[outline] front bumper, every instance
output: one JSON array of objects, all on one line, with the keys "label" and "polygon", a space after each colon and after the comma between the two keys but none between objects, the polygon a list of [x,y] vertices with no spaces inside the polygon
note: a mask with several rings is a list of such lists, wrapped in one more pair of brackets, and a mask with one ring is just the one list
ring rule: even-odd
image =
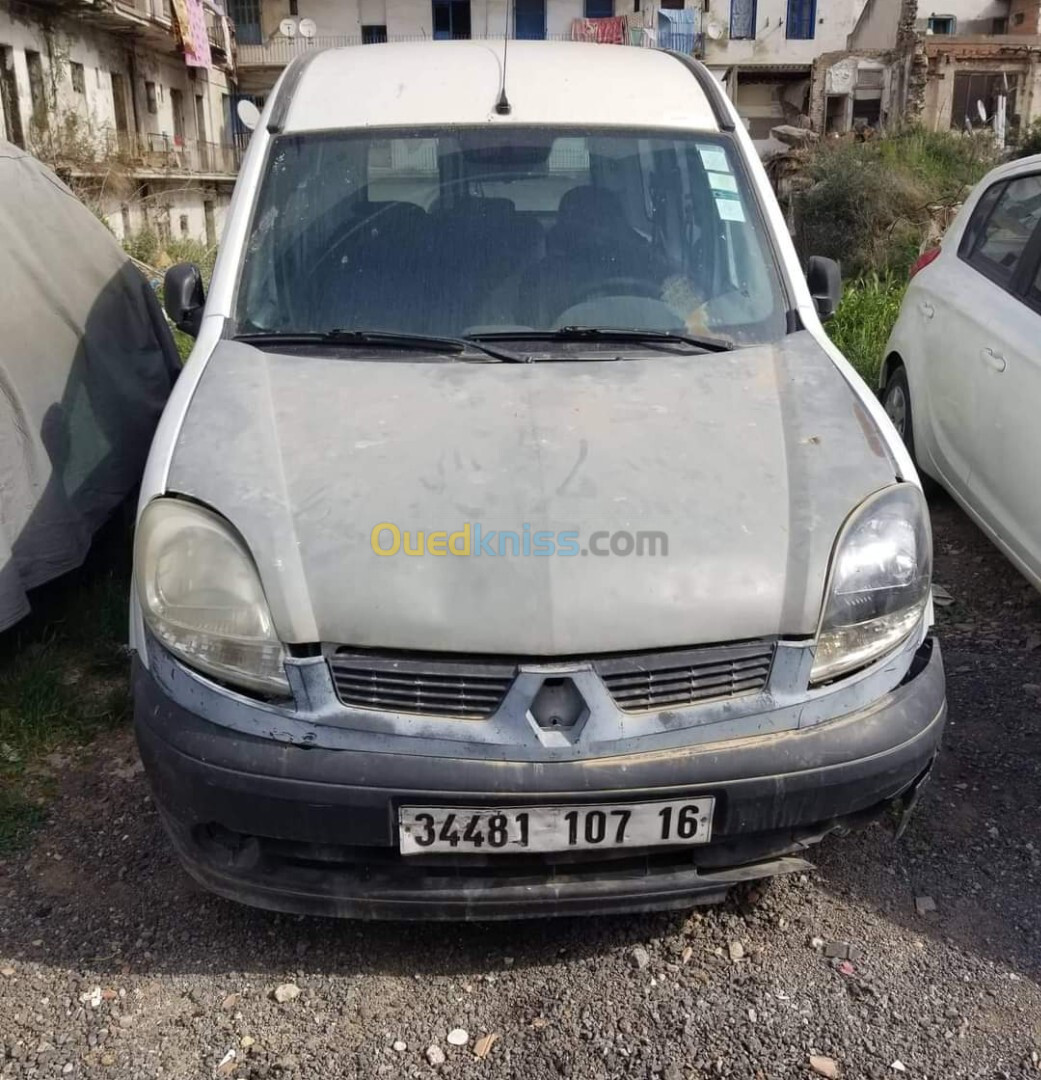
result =
[{"label": "front bumper", "polygon": [[[831,830],[877,816],[923,780],[936,753],[947,714],[940,647],[930,638],[919,649],[901,683],[869,704],[811,727],[650,751],[544,761],[512,760],[477,745],[461,744],[456,758],[396,752],[392,738],[379,749],[332,748],[280,741],[278,731],[248,735],[180,704],[140,662],[134,662],[135,720],[140,749],[165,826],[186,868],[203,886],[232,899],[275,910],[365,918],[490,918],[676,908],[720,899],[732,884],[807,866],[798,855]],[[702,847],[558,855],[401,857],[396,846],[396,809],[402,803],[477,807],[651,800],[710,794],[718,800],[711,844]]]}]

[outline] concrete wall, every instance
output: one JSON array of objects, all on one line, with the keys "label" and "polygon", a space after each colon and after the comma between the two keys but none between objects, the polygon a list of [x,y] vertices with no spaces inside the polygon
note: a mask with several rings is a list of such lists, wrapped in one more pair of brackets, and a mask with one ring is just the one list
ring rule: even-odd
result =
[{"label": "concrete wall", "polygon": [[899,19],[902,8],[902,0],[869,0],[860,20],[851,32],[849,40],[849,48],[857,51],[886,50],[896,48]]},{"label": "concrete wall", "polygon": [[[298,0],[298,18],[308,17],[315,21],[319,37],[359,37],[364,24],[385,25],[390,38],[412,38],[427,39],[432,37],[432,5],[430,0]],[[471,0],[471,32],[474,37],[498,36],[502,34],[507,18],[507,0]],[[547,32],[551,37],[567,36],[570,31],[572,20],[583,15],[583,0],[547,0]],[[277,33],[280,21],[290,15],[289,0],[266,0],[262,5],[262,28],[266,37]],[[616,0],[616,13],[622,14],[633,10],[633,0]]]},{"label": "concrete wall", "polygon": [[[117,127],[112,75],[122,76],[128,130],[137,134],[174,137],[172,89],[180,89],[184,104],[184,135],[187,140],[228,144],[231,140],[225,95],[231,94],[227,73],[218,69],[192,71],[171,51],[161,52],[98,29],[85,19],[53,24],[46,33],[41,24],[12,19],[6,9],[0,9],[0,45],[11,49],[23,138],[44,157],[84,158],[110,144]],[[187,213],[191,237],[206,240],[204,202],[211,198],[219,232],[233,181],[207,185],[189,176],[156,179],[124,171],[97,195],[111,228],[122,239],[125,221],[124,209],[127,205],[132,229],[141,228],[147,214],[168,205],[172,222],[171,235],[180,236],[180,214]],[[41,54],[47,131],[35,128],[26,50]],[[0,133],[9,138],[13,133],[0,100]],[[75,64],[82,65],[82,91],[72,85]],[[155,84],[155,112],[149,111],[147,83]],[[196,95],[202,98],[202,127],[198,125]],[[152,196],[141,202],[142,189],[151,186]]]},{"label": "concrete wall", "polygon": [[1009,12],[1009,0],[918,0],[917,25],[920,30],[925,30],[929,16],[954,16],[956,20],[956,35],[988,34],[992,32],[995,18],[1004,18]]},{"label": "concrete wall", "polygon": [[1036,35],[1041,34],[1041,0],[1011,0],[1009,7],[1008,30],[1010,34],[1021,34]]},{"label": "concrete wall", "polygon": [[[758,0],[756,14],[756,40],[706,40],[706,62],[714,65],[729,64],[751,65],[794,64],[810,66],[819,54],[844,49],[848,38],[865,6],[865,0],[817,0],[817,16],[814,39],[796,40],[786,38],[787,0]],[[708,17],[720,23],[729,36],[731,0],[712,0]]]},{"label": "concrete wall", "polygon": [[[25,51],[30,50],[41,54],[52,121],[75,115],[85,127],[99,134],[116,129],[111,73],[121,74],[128,89],[133,85],[133,98],[128,94],[126,104],[130,129],[134,131],[134,108],[140,133],[174,133],[170,89],[179,88],[185,99],[185,137],[213,142],[226,141],[230,137],[223,96],[230,93],[228,77],[221,69],[198,70],[195,74],[176,56],[125,44],[124,40],[97,30],[85,22],[74,30],[59,26],[49,38],[37,25],[11,19],[6,12],[0,9],[0,46],[12,47],[23,130],[28,133],[33,115]],[[145,82],[155,82],[157,113],[148,112]],[[72,66],[75,62],[83,66],[83,93],[73,89]],[[200,132],[196,123],[195,95],[204,97],[204,130]]]},{"label": "concrete wall", "polygon": [[212,187],[194,182],[187,185],[177,180],[145,182],[135,192],[135,198],[128,200],[102,195],[100,201],[105,218],[111,230],[121,242],[129,235],[147,229],[166,232],[174,239],[186,238],[208,243],[206,204],[212,203],[215,240],[220,241],[231,197],[231,186],[224,184]]}]

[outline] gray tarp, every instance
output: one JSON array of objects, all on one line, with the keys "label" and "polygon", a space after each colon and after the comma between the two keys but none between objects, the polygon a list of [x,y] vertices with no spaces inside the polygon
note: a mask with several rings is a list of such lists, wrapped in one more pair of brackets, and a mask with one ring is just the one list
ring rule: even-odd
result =
[{"label": "gray tarp", "polygon": [[11,625],[30,611],[26,591],[81,564],[94,532],[139,481],[151,439],[178,366],[175,346],[148,284],[107,230],[46,167],[10,144],[0,140],[0,630]]}]

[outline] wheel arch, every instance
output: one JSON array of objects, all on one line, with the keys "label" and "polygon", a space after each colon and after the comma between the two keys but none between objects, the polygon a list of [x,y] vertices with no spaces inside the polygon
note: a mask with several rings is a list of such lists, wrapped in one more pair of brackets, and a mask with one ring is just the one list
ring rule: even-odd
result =
[{"label": "wheel arch", "polygon": [[900,368],[908,369],[902,357],[896,350],[892,350],[885,357],[880,368],[879,383],[879,389],[883,391],[893,373]]}]

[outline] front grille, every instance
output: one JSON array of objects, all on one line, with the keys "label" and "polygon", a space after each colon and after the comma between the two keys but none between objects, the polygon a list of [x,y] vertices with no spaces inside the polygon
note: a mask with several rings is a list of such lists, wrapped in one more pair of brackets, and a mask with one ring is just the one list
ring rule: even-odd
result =
[{"label": "front grille", "polygon": [[485,719],[497,710],[516,674],[516,665],[508,662],[499,663],[465,659],[384,657],[339,650],[328,659],[338,696],[344,704],[377,710],[474,719]]},{"label": "front grille", "polygon": [[771,642],[753,642],[745,644],[654,653],[597,660],[594,666],[618,707],[626,713],[689,706],[706,700],[732,697],[760,692],[766,685],[775,648]]}]

